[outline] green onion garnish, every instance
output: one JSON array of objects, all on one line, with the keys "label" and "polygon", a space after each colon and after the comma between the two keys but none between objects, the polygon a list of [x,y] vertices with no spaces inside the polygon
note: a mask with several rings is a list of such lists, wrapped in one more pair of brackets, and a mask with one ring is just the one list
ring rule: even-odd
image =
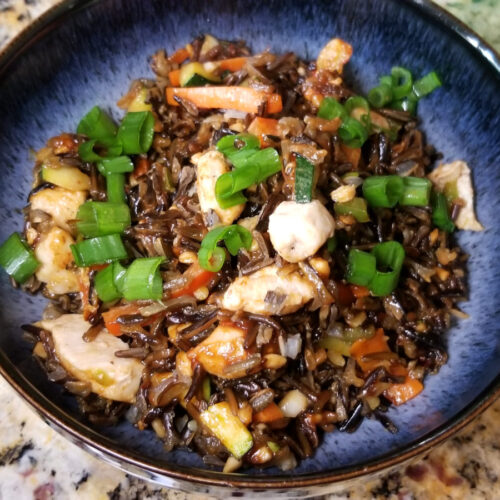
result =
[{"label": "green onion garnish", "polygon": [[393,99],[396,100],[401,99],[406,96],[411,92],[412,88],[413,80],[411,72],[405,68],[396,66],[392,68],[391,72],[392,80],[392,85]]},{"label": "green onion garnish", "polygon": [[333,253],[337,247],[338,242],[336,237],[335,236],[331,236],[333,237],[328,238],[327,243],[327,249],[329,253]]},{"label": "green onion garnish", "polygon": [[217,245],[220,241],[224,241],[225,245],[231,255],[237,255],[240,248],[250,249],[252,242],[252,234],[246,229],[239,225],[230,225],[232,226],[218,227],[210,231],[202,240],[201,247],[198,253],[198,258],[200,266],[205,269],[214,272],[219,271],[223,266],[226,256],[225,251]]},{"label": "green onion garnish", "polygon": [[357,221],[362,223],[367,222],[370,220],[367,210],[367,204],[365,199],[358,197],[356,197],[351,200],[347,202],[341,203],[335,203],[334,210],[337,215],[352,215]]},{"label": "green onion garnish", "polygon": [[114,139],[110,139],[105,142],[97,139],[94,139],[83,143],[79,145],[78,153],[83,162],[97,162],[109,158],[115,157],[121,154],[122,150],[122,145]]},{"label": "green onion garnish", "polygon": [[314,165],[301,155],[297,154],[295,156],[296,160],[295,179],[295,200],[299,203],[306,203],[311,202],[315,170]]},{"label": "green onion garnish", "polygon": [[261,150],[255,150],[245,162],[245,165],[222,175],[217,180],[215,190],[216,198],[220,207],[226,208],[243,203],[247,200],[241,192],[241,191],[253,185],[263,181],[281,170],[281,161],[278,152],[272,148],[266,148]]},{"label": "green onion garnish", "polygon": [[102,264],[124,259],[129,257],[121,239],[120,235],[116,234],[109,235],[97,237],[85,240],[75,244],[71,245],[71,249],[75,262],[78,267],[86,267],[97,264]]},{"label": "green onion garnish", "polygon": [[413,91],[418,99],[426,96],[442,85],[442,83],[439,77],[435,71],[432,71],[426,75],[413,83]]},{"label": "green onion garnish", "polygon": [[409,94],[405,96],[401,99],[393,101],[391,104],[391,108],[398,110],[405,111],[415,116],[418,103],[418,99],[414,93],[410,92]]},{"label": "green onion garnish", "polygon": [[335,99],[331,97],[325,97],[321,102],[317,116],[324,119],[332,120],[338,117],[342,119],[346,117],[347,113],[345,110],[343,105]]},{"label": "green onion garnish", "polygon": [[116,203],[125,203],[126,199],[124,185],[125,187],[125,175],[121,173],[117,173],[115,174],[111,174],[106,176],[107,194],[107,198],[109,202]]},{"label": "green onion garnish", "polygon": [[433,192],[432,197],[432,221],[435,226],[442,230],[446,232],[453,232],[455,228],[455,225],[449,216],[447,201],[445,195],[441,193],[437,192]]},{"label": "green onion garnish", "polygon": [[86,237],[94,237],[123,232],[125,228],[129,226],[131,222],[129,207],[123,203],[100,202],[92,201],[88,201],[80,206],[77,215],[77,228],[80,233]]},{"label": "green onion garnish", "polygon": [[339,126],[338,134],[341,139],[347,146],[355,148],[361,147],[368,137],[368,132],[364,125],[355,119],[351,117],[344,118],[340,127]]},{"label": "green onion garnish", "polygon": [[384,207],[391,208],[395,206],[403,194],[404,190],[404,182],[401,177],[394,175],[390,175],[386,176],[372,176],[365,179],[362,186],[363,192],[363,196],[371,207]]},{"label": "green onion garnish", "polygon": [[344,109],[349,116],[361,122],[365,127],[369,129],[370,125],[370,107],[368,101],[364,98],[360,96],[355,96],[348,98],[344,105]]},{"label": "green onion garnish", "polygon": [[388,241],[377,245],[372,249],[371,253],[364,252],[356,249],[351,249],[348,256],[347,281],[351,283],[368,287],[373,295],[378,296],[385,296],[390,294],[396,288],[405,256],[405,251],[401,244],[395,241]]},{"label": "green onion garnish", "polygon": [[18,283],[22,284],[31,276],[32,276],[40,264],[36,258],[33,251],[25,241],[21,239],[18,233],[12,233],[9,237],[0,247],[0,264],[10,276],[12,276]]},{"label": "green onion garnish", "polygon": [[140,154],[147,153],[152,144],[154,133],[154,115],[149,111],[143,111],[139,112],[130,112],[125,115],[118,130],[117,136],[123,146],[123,152],[126,154]]},{"label": "green onion garnish", "polygon": [[374,255],[357,249],[351,249],[348,255],[348,262],[346,280],[350,283],[367,287],[371,282],[375,274],[376,268],[376,259]]},{"label": "green onion garnish", "polygon": [[381,108],[385,106],[391,102],[393,98],[393,94],[391,85],[384,84],[380,84],[379,86],[371,89],[368,94],[368,100],[371,105],[376,108]]},{"label": "green onion garnish", "polygon": [[160,264],[165,261],[165,257],[154,257],[150,258],[141,258],[135,259],[126,271],[123,283],[123,295],[125,299],[129,301],[138,300],[157,300],[161,299],[163,292],[163,284],[161,275],[159,269]]},{"label": "green onion garnish", "polygon": [[217,150],[224,154],[234,166],[236,168],[240,168],[248,165],[249,159],[260,149],[260,143],[258,138],[251,134],[243,133],[245,134],[230,135],[223,137],[218,141],[216,146]]},{"label": "green onion garnish", "polygon": [[122,294],[118,289],[115,283],[114,278],[114,262],[102,270],[97,273],[94,279],[94,286],[98,296],[103,302],[108,302],[116,300],[121,298]]},{"label": "green onion garnish", "polygon": [[118,156],[118,157],[101,160],[97,164],[98,169],[100,173],[104,176],[117,173],[125,173],[134,171],[134,166],[132,162],[128,156]]},{"label": "green onion garnish", "polygon": [[431,186],[431,181],[425,178],[409,176],[403,178],[404,184],[404,191],[399,201],[400,205],[407,206],[425,206],[429,205]]},{"label": "green onion garnish", "polygon": [[95,139],[100,141],[108,139],[115,136],[117,132],[117,127],[110,117],[97,106],[95,106],[82,118],[77,128],[77,133],[86,135],[91,139]]}]

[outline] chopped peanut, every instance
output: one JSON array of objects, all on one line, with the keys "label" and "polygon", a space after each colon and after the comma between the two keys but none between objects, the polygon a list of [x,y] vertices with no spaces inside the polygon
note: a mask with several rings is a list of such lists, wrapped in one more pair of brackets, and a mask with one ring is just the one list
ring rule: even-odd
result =
[{"label": "chopped peanut", "polygon": [[356,190],[355,186],[351,185],[343,185],[331,192],[330,196],[333,201],[337,203],[343,203],[351,201],[356,195]]}]

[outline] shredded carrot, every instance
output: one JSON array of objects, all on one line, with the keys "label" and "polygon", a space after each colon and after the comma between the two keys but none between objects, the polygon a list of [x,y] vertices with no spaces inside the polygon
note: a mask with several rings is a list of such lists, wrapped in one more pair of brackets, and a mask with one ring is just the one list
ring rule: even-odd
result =
[{"label": "shredded carrot", "polygon": [[171,85],[175,87],[179,87],[180,85],[180,69],[178,69],[176,70],[170,71],[168,75],[169,79]]},{"label": "shredded carrot", "polygon": [[352,164],[353,168],[353,169],[357,170],[361,156],[361,148],[354,148],[344,145],[346,144],[342,144],[340,145],[342,152],[346,158],[347,162]]},{"label": "shredded carrot", "polygon": [[173,97],[177,97],[188,100],[200,108],[215,108],[232,109],[256,114],[260,111],[263,104],[265,105],[265,111],[270,114],[277,113],[282,110],[282,102],[280,94],[270,94],[247,87],[231,86],[206,86],[208,87],[174,88],[171,87],[166,89],[166,95],[168,104],[178,107],[179,103]]},{"label": "shredded carrot", "polygon": [[120,316],[127,315],[138,314],[138,305],[130,303],[122,306],[114,307],[108,311],[101,313],[105,324],[106,329],[112,334],[116,336],[121,336],[121,325],[116,321]]},{"label": "shredded carrot", "polygon": [[423,389],[423,384],[419,380],[412,378],[408,375],[407,375],[404,383],[400,384],[393,384],[384,392],[384,396],[391,401],[394,405],[399,405],[403,404],[417,396]]},{"label": "shredded carrot", "polygon": [[196,261],[184,272],[183,276],[187,278],[186,284],[180,288],[172,292],[171,297],[174,298],[179,297],[185,295],[193,295],[195,291],[199,289],[200,287],[205,286],[212,280],[216,273],[202,269]]},{"label": "shredded carrot", "polygon": [[237,57],[235,58],[231,58],[218,61],[215,61],[215,64],[223,71],[230,70],[228,71],[234,72],[239,71],[245,64],[248,58],[244,57]]},{"label": "shredded carrot", "polygon": [[168,58],[170,62],[180,64],[190,57],[190,55],[188,50],[184,47],[183,47],[179,49],[173,54]]},{"label": "shredded carrot", "polygon": [[272,402],[262,410],[258,412],[253,415],[253,422],[260,423],[267,423],[282,419],[284,416],[281,410],[276,403]]},{"label": "shredded carrot", "polygon": [[363,286],[350,284],[350,287],[354,297],[358,298],[362,298],[366,297],[370,295],[370,292],[368,288]]},{"label": "shredded carrot", "polygon": [[364,360],[363,357],[369,354],[384,352],[390,352],[390,349],[387,343],[387,337],[385,337],[383,328],[378,328],[372,338],[358,340],[353,343],[350,349],[351,356],[355,358],[358,364],[365,373],[369,372],[378,367],[380,360]]},{"label": "shredded carrot", "polygon": [[266,138],[267,135],[280,136],[280,129],[278,120],[270,118],[256,117],[252,122],[248,128],[248,132],[258,137],[262,148],[268,145]]}]

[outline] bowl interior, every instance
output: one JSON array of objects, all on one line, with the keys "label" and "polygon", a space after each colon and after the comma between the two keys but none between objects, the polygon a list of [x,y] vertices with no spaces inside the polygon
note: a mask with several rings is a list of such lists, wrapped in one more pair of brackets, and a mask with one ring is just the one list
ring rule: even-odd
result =
[{"label": "bowl interior", "polygon": [[[83,113],[97,104],[117,116],[116,102],[134,78],[152,76],[147,57],[163,46],[169,53],[198,34],[209,32],[221,38],[248,40],[254,52],[268,48],[276,52],[295,51],[302,57],[314,59],[320,48],[334,35],[351,42],[355,51],[345,76],[360,91],[367,91],[394,65],[402,65],[421,75],[435,68],[444,78],[444,87],[420,103],[419,114],[430,142],[444,155],[444,160],[466,159],[474,172],[478,216],[486,228],[485,232],[460,234],[460,242],[470,255],[469,272],[470,301],[462,306],[471,318],[455,323],[448,336],[449,363],[436,376],[427,377],[423,394],[403,407],[390,409],[389,415],[401,431],[392,436],[376,421],[366,420],[356,434],[328,433],[316,454],[291,473],[294,477],[314,473],[335,473],[346,467],[355,467],[405,449],[409,445],[429,438],[431,434],[470,404],[498,375],[499,338],[496,317],[499,311],[498,207],[500,188],[498,162],[500,151],[499,76],[476,52],[450,31],[421,14],[413,5],[392,0],[368,2],[364,0],[300,2],[254,1],[202,1],[108,0],[94,3],[68,17],[38,39],[15,60],[3,77],[0,98],[0,163],[2,171],[0,198],[0,241],[22,226],[22,213],[31,184],[32,158],[29,151],[40,149],[48,138],[62,131],[73,131]],[[12,290],[4,273],[0,279],[0,347],[34,391],[38,391],[80,422],[73,400],[45,378],[22,339],[19,325],[39,319],[45,300]],[[93,429],[128,454],[137,454],[145,461],[167,470],[177,466],[206,468],[197,455],[186,451],[165,452],[151,432],[139,432],[126,423],[114,428]],[[249,475],[277,475],[278,470],[246,470]]]}]

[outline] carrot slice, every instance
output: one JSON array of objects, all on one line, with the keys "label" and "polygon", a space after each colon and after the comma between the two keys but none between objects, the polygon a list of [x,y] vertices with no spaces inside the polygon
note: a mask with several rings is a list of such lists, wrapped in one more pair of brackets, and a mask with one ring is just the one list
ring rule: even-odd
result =
[{"label": "carrot slice", "polygon": [[355,298],[361,298],[366,297],[370,295],[370,292],[368,288],[363,286],[357,285],[352,285],[351,283],[350,287],[353,294]]},{"label": "carrot slice", "polygon": [[216,273],[202,269],[198,263],[194,263],[188,268],[184,274],[188,279],[186,284],[181,288],[173,291],[170,297],[174,298],[179,297],[185,295],[193,295],[195,291],[199,289],[199,288],[208,284],[216,274]]},{"label": "carrot slice", "polygon": [[115,307],[108,311],[101,313],[105,324],[106,329],[112,334],[116,336],[121,336],[121,325],[117,321],[118,317],[125,315],[130,315],[138,313],[138,306],[135,304],[126,304],[126,305]]},{"label": "carrot slice", "polygon": [[248,58],[244,57],[237,57],[235,58],[231,58],[218,61],[215,61],[215,64],[223,71],[228,70],[234,72],[240,70],[245,64]]},{"label": "carrot slice", "polygon": [[385,337],[383,328],[376,329],[376,331],[374,336],[370,338],[357,340],[351,345],[350,352],[351,356],[355,358],[358,364],[365,373],[369,372],[378,367],[380,360],[364,360],[363,357],[369,354],[384,352],[390,352],[390,349],[387,343],[387,337]]},{"label": "carrot slice", "polygon": [[180,85],[180,69],[178,69],[176,70],[170,71],[168,75],[169,79],[171,85],[175,87],[179,87]]},{"label": "carrot slice", "polygon": [[267,423],[275,421],[284,418],[284,416],[281,410],[276,403],[272,402],[262,410],[258,412],[253,415],[253,422],[260,423]]},{"label": "carrot slice", "polygon": [[248,128],[248,132],[258,137],[260,142],[261,148],[267,145],[265,136],[269,135],[278,136],[280,135],[280,129],[278,120],[270,118],[256,117],[252,122]]},{"label": "carrot slice", "polygon": [[169,61],[175,63],[180,64],[190,57],[190,55],[188,50],[184,47],[182,47],[169,57]]},{"label": "carrot slice", "polygon": [[178,106],[179,104],[174,97],[176,96],[188,100],[200,108],[215,108],[232,109],[250,113],[258,113],[263,103],[266,107],[267,114],[279,113],[282,109],[282,102],[280,94],[270,94],[247,87],[231,86],[207,86],[209,87],[173,88],[171,87],[166,89],[167,102],[171,105]]},{"label": "carrot slice", "polygon": [[403,404],[417,396],[423,389],[423,384],[419,380],[411,378],[409,375],[407,375],[404,383],[400,384],[393,384],[384,392],[384,396],[388,399],[394,404],[399,405]]}]

